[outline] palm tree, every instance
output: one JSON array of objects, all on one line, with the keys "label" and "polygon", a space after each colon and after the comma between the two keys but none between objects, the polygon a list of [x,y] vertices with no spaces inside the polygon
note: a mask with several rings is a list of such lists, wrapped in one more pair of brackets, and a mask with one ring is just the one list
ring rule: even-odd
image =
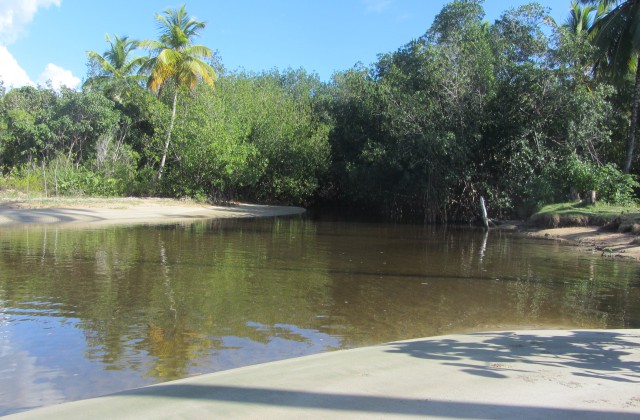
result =
[{"label": "palm tree", "polygon": [[185,88],[193,90],[200,80],[213,87],[217,77],[213,68],[202,59],[211,57],[212,53],[209,48],[199,45],[193,45],[193,38],[197,36],[206,24],[189,17],[183,5],[180,9],[174,10],[168,9],[156,16],[160,32],[159,40],[149,40],[141,42],[141,46],[152,51],[152,56],[141,69],[150,73],[146,84],[152,91],[157,92],[166,85],[170,85],[174,88],[171,119],[157,176],[159,180],[162,175],[170,142],[175,120],[178,95],[180,89]]},{"label": "palm tree", "polygon": [[627,157],[623,169],[625,173],[629,173],[633,160],[637,135],[638,117],[640,102],[640,0],[580,0],[582,4],[598,5],[605,12],[595,20],[590,31],[593,35],[592,41],[599,52],[599,58],[595,61],[596,70],[602,74],[611,77],[614,82],[621,83],[631,73],[635,73],[635,86],[632,97],[632,107],[627,149]]},{"label": "palm tree", "polygon": [[580,35],[589,31],[594,21],[592,13],[597,8],[592,5],[585,5],[583,8],[581,4],[574,0],[572,1],[569,15],[563,26],[569,29],[573,34]]},{"label": "palm tree", "polygon": [[143,57],[130,58],[131,54],[138,46],[138,41],[132,40],[125,36],[121,38],[115,35],[113,41],[108,34],[104,37],[109,45],[109,49],[102,55],[94,51],[88,51],[87,54],[91,68],[92,76],[85,82],[84,87],[104,86],[108,81],[115,81],[117,86],[128,86],[132,83],[138,83],[142,78],[136,74],[138,70],[147,59]]}]

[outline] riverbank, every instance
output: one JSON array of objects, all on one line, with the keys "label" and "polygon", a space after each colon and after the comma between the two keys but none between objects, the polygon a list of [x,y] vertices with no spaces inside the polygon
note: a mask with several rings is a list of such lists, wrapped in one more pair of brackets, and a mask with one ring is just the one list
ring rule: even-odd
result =
[{"label": "riverbank", "polygon": [[112,225],[156,224],[173,223],[203,219],[267,217],[300,214],[306,211],[301,207],[256,205],[239,203],[226,206],[216,206],[190,201],[149,198],[121,198],[115,199],[74,198],[70,199],[0,199],[0,227],[18,226],[27,224],[56,225],[79,227],[98,227]]},{"label": "riverbank", "polygon": [[102,397],[56,405],[18,414],[7,418],[81,419],[91,413],[92,418],[205,418],[209,417],[277,419],[300,418],[341,418],[346,419],[419,417],[424,418],[491,418],[548,419],[585,418],[630,419],[640,417],[640,330],[580,330],[568,331],[523,330],[432,337],[314,355],[208,374]]},{"label": "riverbank", "polygon": [[563,241],[581,247],[587,252],[599,254],[604,257],[617,258],[626,258],[640,261],[640,242],[637,235],[631,233],[610,231],[597,226],[583,226],[579,227],[568,227],[535,229],[522,227],[519,231],[528,236],[536,238],[556,240]]},{"label": "riverbank", "polygon": [[589,252],[599,254],[605,257],[640,259],[640,207],[631,205],[625,206],[617,206],[604,203],[590,204],[579,202],[568,202],[547,205],[531,216],[527,222],[516,225],[512,228],[532,237],[559,240],[580,246]]},{"label": "riverbank", "polygon": [[[299,207],[258,205],[237,203],[227,206],[215,206],[195,201],[155,198],[21,198],[0,198],[0,227],[13,227],[28,224],[55,225],[71,226],[80,228],[119,225],[177,223],[179,222],[206,219],[260,217],[268,217],[299,214],[304,213],[305,209]],[[531,237],[563,241],[583,248],[586,252],[597,253],[604,257],[640,259],[640,243],[636,234],[629,231],[625,232],[614,231],[597,226],[579,226],[547,228],[530,226],[523,223],[506,223],[497,228],[518,232]]]}]

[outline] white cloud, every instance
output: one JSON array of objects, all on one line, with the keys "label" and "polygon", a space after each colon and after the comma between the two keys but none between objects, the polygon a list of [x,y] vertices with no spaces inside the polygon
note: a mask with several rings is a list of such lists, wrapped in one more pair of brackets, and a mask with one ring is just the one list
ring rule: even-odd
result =
[{"label": "white cloud", "polygon": [[391,4],[393,0],[362,0],[367,12],[381,13],[388,8]]},{"label": "white cloud", "polygon": [[38,9],[44,7],[50,7],[51,5],[60,6],[62,0],[0,0],[0,44],[5,45],[11,44],[17,40],[20,35],[24,32],[27,26],[32,20]]},{"label": "white cloud", "polygon": [[[3,80],[5,88],[15,88],[27,85],[35,85],[27,74],[20,66],[6,47],[0,45],[0,80]],[[49,81],[54,89],[59,90],[62,85],[74,89],[80,86],[81,80],[73,75],[71,71],[63,68],[52,63],[49,63],[37,79],[38,84],[45,86]]]},{"label": "white cloud", "polygon": [[[26,73],[5,46],[14,43],[25,31],[39,9],[54,6],[60,6],[62,0],[0,0],[0,80],[4,81],[5,87],[17,87],[34,84]],[[71,71],[62,68],[50,62],[38,78],[37,83],[45,85],[49,80],[53,88],[58,89],[62,86],[76,88],[80,83],[80,79],[74,76]]]},{"label": "white cloud", "polygon": [[53,89],[58,90],[63,86],[73,89],[77,88],[82,80],[74,76],[70,70],[66,70],[54,64],[50,63],[45,68],[38,78],[38,83],[44,85],[50,81]]},{"label": "white cloud", "polygon": [[0,78],[4,83],[5,87],[20,87],[26,85],[34,85],[25,71],[20,66],[10,52],[4,46],[0,45]]}]

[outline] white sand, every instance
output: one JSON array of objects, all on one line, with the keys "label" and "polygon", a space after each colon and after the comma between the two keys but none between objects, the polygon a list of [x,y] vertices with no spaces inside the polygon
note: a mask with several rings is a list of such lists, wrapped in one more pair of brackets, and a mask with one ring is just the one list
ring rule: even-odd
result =
[{"label": "white sand", "polygon": [[28,224],[53,225],[80,227],[95,227],[113,225],[152,224],[160,224],[207,219],[229,218],[266,217],[300,214],[306,210],[299,207],[253,205],[249,204],[237,204],[229,206],[212,206],[178,201],[143,199],[130,199],[126,200],[101,201],[95,202],[89,201],[53,202],[54,207],[32,208],[41,206],[22,202],[0,203],[0,227],[17,226]]},{"label": "white sand", "polygon": [[18,414],[16,418],[43,419],[147,419],[172,418],[307,419],[434,418],[459,419],[640,419],[640,330],[622,330],[528,331],[524,330],[433,337],[328,353],[241,368],[175,381],[109,396],[57,405]]}]

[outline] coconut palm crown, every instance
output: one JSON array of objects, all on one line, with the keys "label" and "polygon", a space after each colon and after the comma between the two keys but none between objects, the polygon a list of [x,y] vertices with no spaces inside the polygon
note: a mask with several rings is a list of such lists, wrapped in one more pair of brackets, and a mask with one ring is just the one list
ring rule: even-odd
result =
[{"label": "coconut palm crown", "polygon": [[142,68],[149,73],[147,85],[152,91],[156,92],[169,81],[173,81],[180,87],[187,87],[192,90],[197,84],[201,80],[213,87],[217,77],[212,67],[203,60],[212,56],[211,50],[205,46],[193,45],[193,38],[200,35],[198,34],[207,24],[189,17],[183,5],[180,9],[174,10],[167,9],[161,14],[156,15],[160,33],[159,40],[148,40],[140,42],[141,46],[152,51],[152,57]]},{"label": "coconut palm crown", "polygon": [[119,37],[114,34],[113,39],[107,34],[105,39],[109,47],[102,55],[94,51],[88,51],[87,54],[91,68],[91,75],[85,83],[86,87],[100,86],[111,80],[127,85],[139,82],[142,78],[136,74],[139,69],[146,60],[146,57],[139,57],[131,58],[133,51],[138,47],[139,42],[131,39],[127,36]]}]

